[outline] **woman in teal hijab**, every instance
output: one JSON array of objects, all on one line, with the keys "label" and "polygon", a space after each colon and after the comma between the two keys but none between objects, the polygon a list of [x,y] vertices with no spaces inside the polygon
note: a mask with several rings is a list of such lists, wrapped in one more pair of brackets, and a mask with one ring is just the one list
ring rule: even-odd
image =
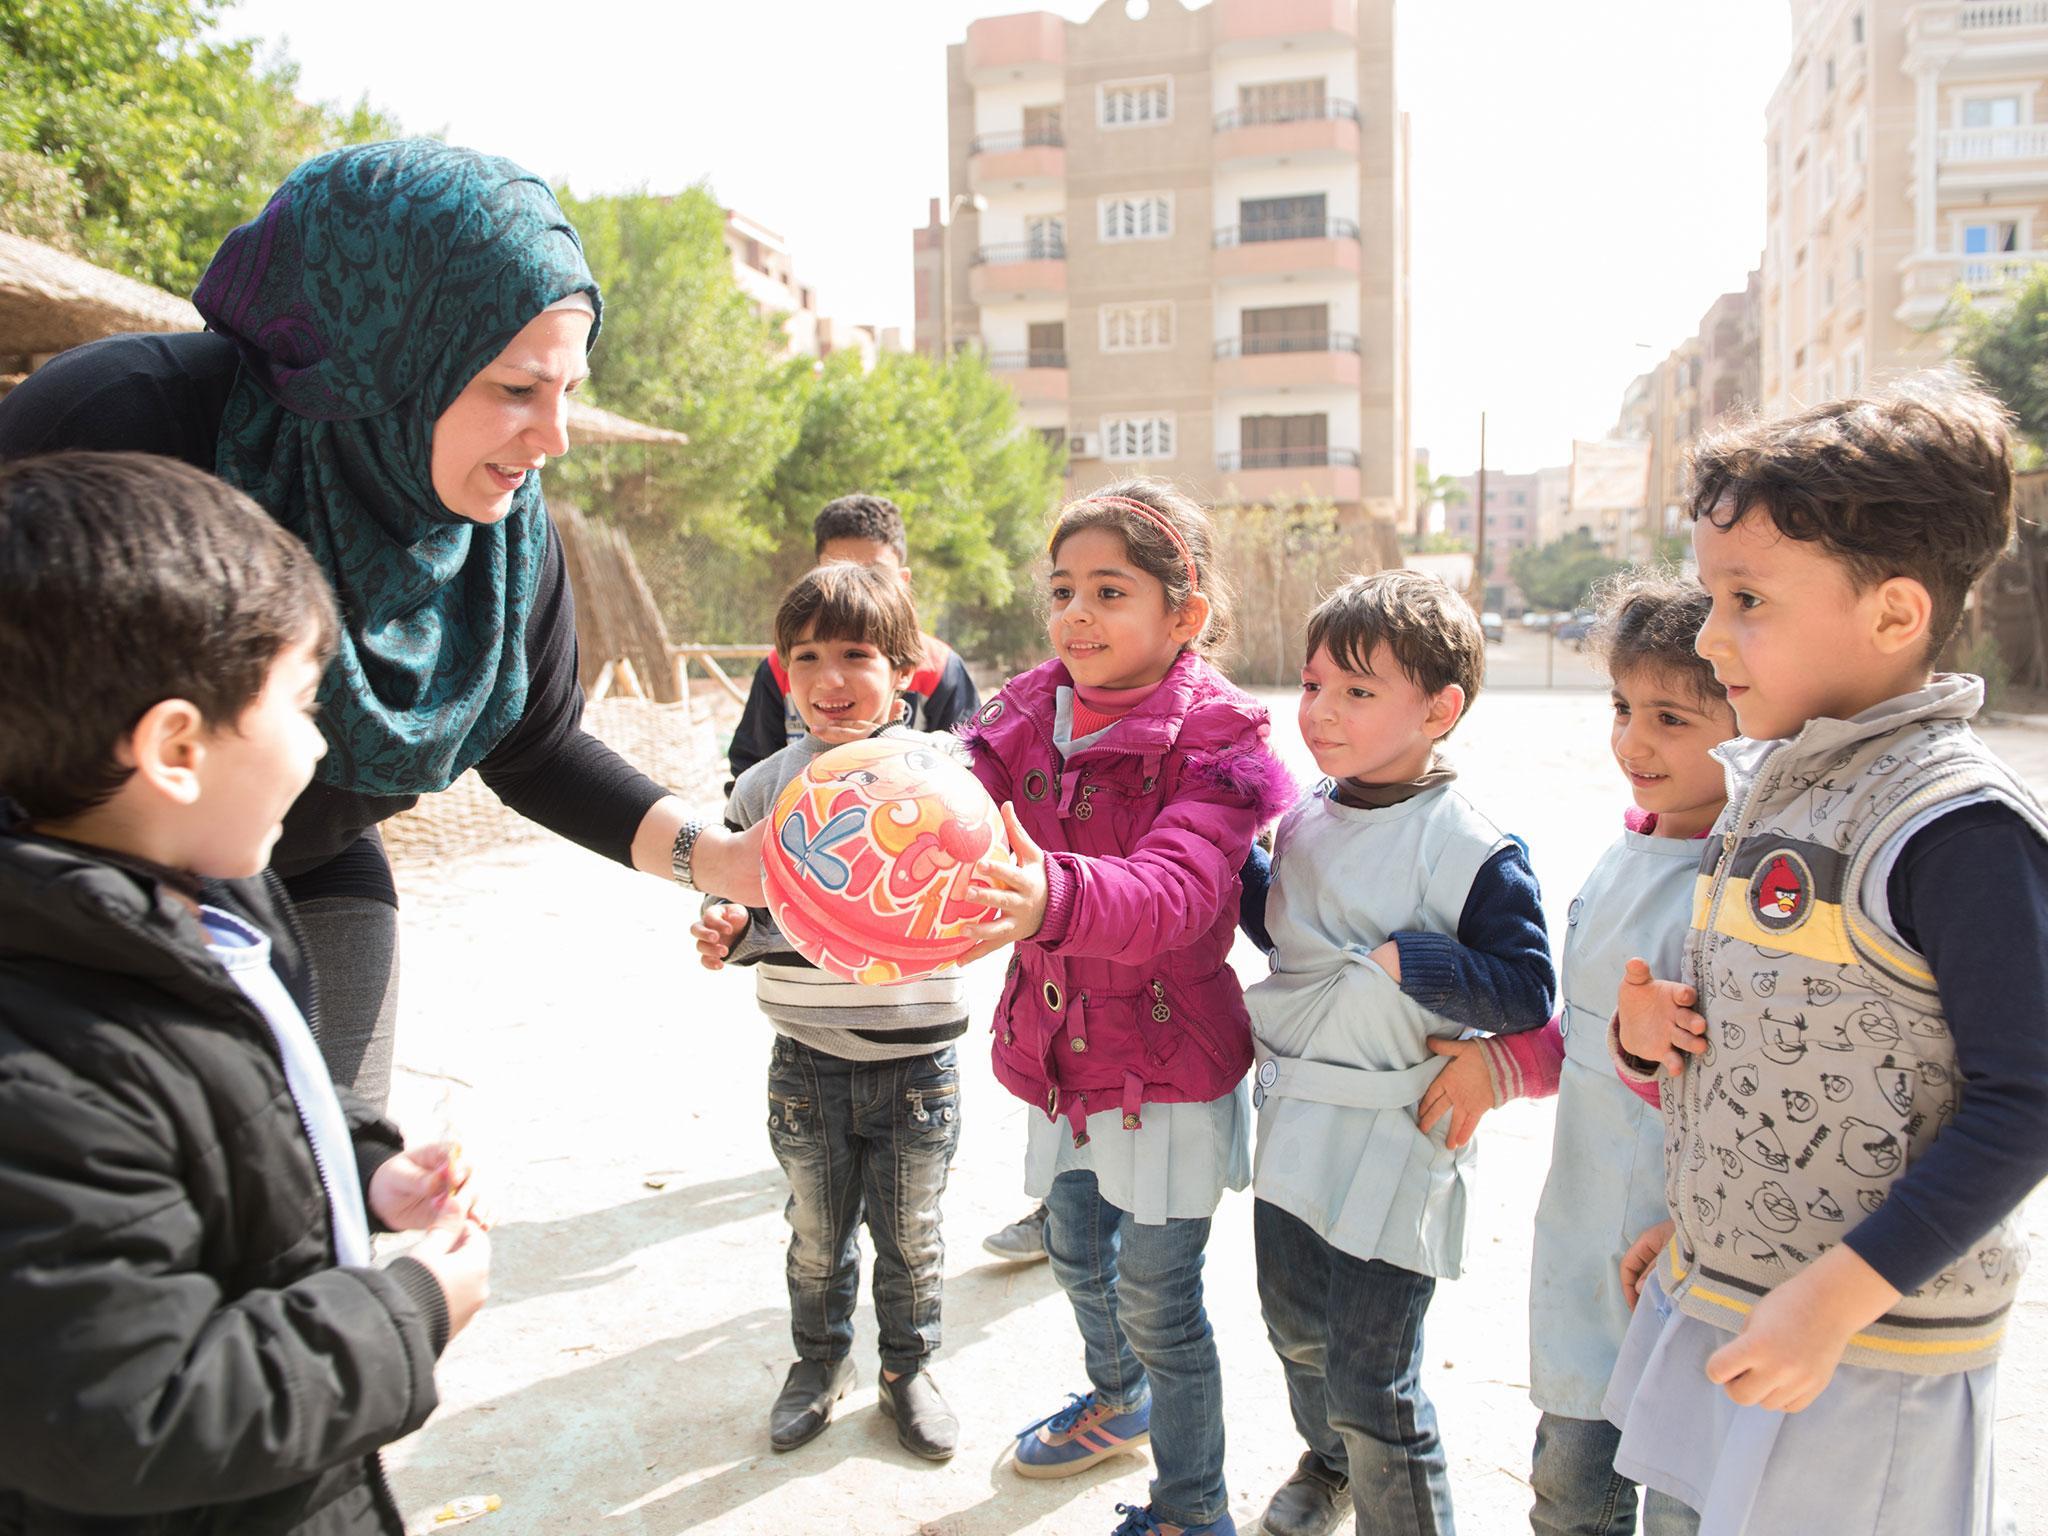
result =
[{"label": "woman in teal hijab", "polygon": [[240,487],[311,548],[338,594],[345,633],[320,691],[320,723],[330,748],[314,783],[288,815],[272,861],[297,903],[323,987],[322,1043],[338,1081],[376,1104],[386,1096],[396,1015],[396,892],[375,826],[473,767],[514,810],[594,850],[658,876],[687,875],[743,899],[759,899],[757,842],[687,821],[681,803],[580,729],[572,599],[539,482],[545,462],[567,451],[566,409],[602,323],[602,299],[575,232],[545,182],[508,161],[428,140],[407,140],[342,149],[305,163],[222,246],[193,296],[207,333],[109,338],[58,357],[0,403],[0,459],[63,448],[139,449],[188,459]]}]

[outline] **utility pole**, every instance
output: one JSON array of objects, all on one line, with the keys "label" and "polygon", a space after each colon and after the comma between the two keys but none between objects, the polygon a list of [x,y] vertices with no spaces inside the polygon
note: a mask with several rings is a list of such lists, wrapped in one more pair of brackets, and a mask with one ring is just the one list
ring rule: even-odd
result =
[{"label": "utility pole", "polygon": [[1487,505],[1486,414],[1483,410],[1480,417],[1479,463],[1477,477],[1477,507],[1475,515],[1475,562],[1472,604],[1476,612],[1485,612],[1487,585],[1487,552],[1486,529]]}]

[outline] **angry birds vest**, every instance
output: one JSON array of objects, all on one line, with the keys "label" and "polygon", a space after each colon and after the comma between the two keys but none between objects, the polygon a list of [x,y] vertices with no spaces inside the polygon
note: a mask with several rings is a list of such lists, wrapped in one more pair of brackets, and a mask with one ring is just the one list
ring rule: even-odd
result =
[{"label": "angry birds vest", "polygon": [[[1888,846],[1927,812],[1965,797],[2009,804],[2046,840],[2048,821],[2031,793],[1984,745],[1967,723],[1983,697],[1976,678],[1949,675],[1847,721],[1816,719],[1787,742],[1736,741],[1716,751],[1730,767],[1731,802],[1706,846],[1696,883],[1685,967],[1708,1023],[1707,1047],[1664,1092],[1667,1200],[1677,1228],[1664,1281],[1685,1313],[1735,1332],[1757,1299],[1821,1255],[1877,1208],[1954,1116],[1961,1082],[1952,1039],[1926,958],[1904,947],[1862,904],[1865,877]],[[2021,1234],[2012,1216],[1851,1341],[1845,1363],[1928,1375],[1970,1369],[1995,1359],[2026,1256]]]}]

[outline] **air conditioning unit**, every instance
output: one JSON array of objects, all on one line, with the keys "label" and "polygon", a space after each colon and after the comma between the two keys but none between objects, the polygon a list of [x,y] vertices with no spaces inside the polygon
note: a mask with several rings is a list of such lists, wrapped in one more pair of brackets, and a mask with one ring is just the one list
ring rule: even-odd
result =
[{"label": "air conditioning unit", "polygon": [[1070,459],[1096,459],[1100,457],[1100,435],[1092,433],[1070,435],[1068,442],[1068,455]]}]

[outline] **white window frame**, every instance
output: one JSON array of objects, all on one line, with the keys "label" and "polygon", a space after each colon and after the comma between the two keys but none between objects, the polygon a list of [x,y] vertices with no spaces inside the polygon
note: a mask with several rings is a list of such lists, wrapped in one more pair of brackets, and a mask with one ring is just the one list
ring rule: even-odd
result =
[{"label": "white window frame", "polygon": [[1845,137],[1849,152],[1847,158],[1850,165],[1860,167],[1865,163],[1867,156],[1867,115],[1860,111],[1850,120]]},{"label": "white window frame", "polygon": [[1025,247],[1057,245],[1063,252],[1066,246],[1065,216],[1063,212],[1032,213],[1023,216],[1024,240]]},{"label": "white window frame", "polygon": [[[1170,300],[1154,300],[1138,303],[1103,305],[1099,311],[1099,333],[1101,350],[1106,353],[1148,352],[1170,350],[1175,344],[1177,329],[1176,305]],[[1127,339],[1135,335],[1141,339]]]},{"label": "white window frame", "polygon": [[1975,131],[1994,131],[2005,126],[2024,127],[2033,124],[2033,96],[2036,86],[2028,81],[1979,84],[1955,90],[1952,100],[1952,127],[1959,129],[1970,127],[1964,120],[1966,104],[1982,101],[2011,99],[2017,102],[2017,121],[2012,125],[1988,124],[1979,126]]},{"label": "white window frame", "polygon": [[[1173,234],[1175,225],[1174,195],[1166,190],[1102,195],[1097,199],[1097,238],[1105,243],[1168,239]],[[1127,210],[1126,215],[1112,218],[1113,210]]]},{"label": "white window frame", "polygon": [[1836,375],[1834,365],[1830,362],[1821,364],[1817,376],[1817,391],[1815,403],[1836,399],[1835,382]]},{"label": "white window frame", "polygon": [[1104,460],[1116,462],[1153,462],[1170,461],[1176,456],[1177,428],[1175,412],[1159,412],[1145,415],[1105,416],[1100,418],[1102,456]]},{"label": "white window frame", "polygon": [[[1119,129],[1154,126],[1172,121],[1174,105],[1174,83],[1172,75],[1139,77],[1101,82],[1097,88],[1097,125],[1104,129]],[[1130,93],[1135,98],[1140,92],[1148,96],[1155,91],[1163,92],[1163,109],[1157,113],[1112,118],[1110,101],[1117,93]]]},{"label": "white window frame", "polygon": [[1865,279],[1865,249],[1860,241],[1851,246],[1850,261],[1850,282],[1859,282]]},{"label": "white window frame", "polygon": [[1829,152],[1821,158],[1816,184],[1817,190],[1815,207],[1817,212],[1825,212],[1833,207],[1839,188],[1839,179],[1835,154]]},{"label": "white window frame", "polygon": [[1843,397],[1855,397],[1861,394],[1864,380],[1863,344],[1858,342],[1845,349],[1841,358]]}]

